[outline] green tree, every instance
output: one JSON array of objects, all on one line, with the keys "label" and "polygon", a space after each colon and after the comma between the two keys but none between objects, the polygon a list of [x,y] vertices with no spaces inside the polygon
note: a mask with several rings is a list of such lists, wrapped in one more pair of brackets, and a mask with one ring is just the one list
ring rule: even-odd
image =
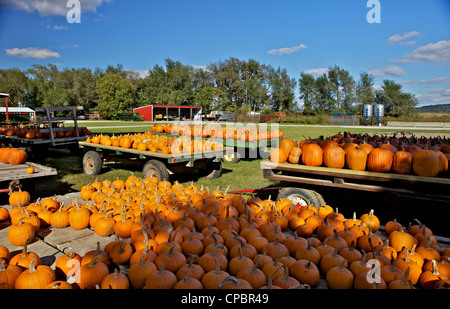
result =
[{"label": "green tree", "polygon": [[303,100],[303,114],[310,115],[314,113],[315,105],[315,77],[309,74],[302,72],[299,81],[299,85],[300,99]]},{"label": "green tree", "polygon": [[287,111],[291,111],[294,109],[295,105],[294,99],[295,95],[294,93],[296,85],[295,79],[289,77],[286,69],[281,69],[279,66],[276,70],[269,65],[267,68],[267,76],[268,82],[267,82],[270,94],[270,106],[273,110],[277,111],[282,110]]},{"label": "green tree", "polygon": [[64,99],[61,98],[61,95],[65,96],[64,89],[57,85],[57,80],[59,72],[57,65],[49,64],[45,66],[41,65],[34,65],[26,72],[30,77],[28,81],[28,85],[27,96],[28,106],[40,107],[63,106]]},{"label": "green tree", "polygon": [[133,96],[136,90],[131,81],[117,74],[109,74],[102,77],[97,81],[96,88],[99,97],[96,108],[102,118],[111,118],[117,113],[128,113],[132,112]]},{"label": "green tree", "polygon": [[317,114],[331,114],[335,109],[335,100],[333,97],[333,89],[332,84],[328,78],[327,74],[323,74],[315,79],[316,99],[317,104],[314,111]]},{"label": "green tree", "polygon": [[368,73],[364,72],[360,73],[360,78],[357,84],[356,89],[357,101],[359,102],[358,106],[359,110],[362,110],[362,106],[368,104],[373,104],[374,100],[374,88],[373,90],[374,82],[374,77]]},{"label": "green tree", "polygon": [[391,80],[384,80],[382,87],[384,94],[384,100],[385,110],[386,114],[394,117],[407,116],[413,112],[418,103],[417,99],[411,94],[403,92],[402,85],[398,84]]},{"label": "green tree", "polygon": [[142,89],[148,98],[148,102],[151,104],[172,105],[194,105],[193,78],[193,67],[185,65],[178,61],[174,61],[170,59],[165,59],[165,69],[159,65],[155,65],[153,69],[149,70],[149,74],[142,82]]},{"label": "green tree", "polygon": [[[0,92],[9,94],[8,102],[8,106],[18,106],[19,102],[26,103],[26,91],[28,79],[24,72],[16,68],[12,69],[0,70]],[[2,102],[3,105],[3,99]]]},{"label": "green tree", "polygon": [[339,77],[341,85],[342,91],[341,89],[342,96],[341,107],[342,111],[347,112],[354,112],[356,111],[354,105],[354,104],[356,100],[356,84],[353,78],[347,70],[341,69],[339,71]]}]

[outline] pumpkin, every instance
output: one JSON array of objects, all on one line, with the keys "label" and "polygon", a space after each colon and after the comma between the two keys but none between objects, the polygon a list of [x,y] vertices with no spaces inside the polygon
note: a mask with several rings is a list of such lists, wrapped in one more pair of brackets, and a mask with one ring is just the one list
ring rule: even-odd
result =
[{"label": "pumpkin", "polygon": [[398,258],[396,264],[394,265],[404,272],[409,268],[408,277],[407,275],[407,280],[411,281],[414,286],[419,280],[420,276],[422,272],[422,267],[414,261],[409,259],[409,256],[407,251],[405,251],[405,254],[404,258]]},{"label": "pumpkin", "polygon": [[355,276],[354,283],[354,289],[387,289],[387,285],[385,281],[380,277],[376,271],[371,271],[367,272],[363,272]]},{"label": "pumpkin", "polygon": [[289,154],[293,147],[298,147],[298,142],[295,141],[291,139],[285,138],[284,138],[280,140],[279,144],[279,148],[285,150],[283,151],[287,154]]},{"label": "pumpkin", "polygon": [[321,256],[319,252],[316,248],[311,245],[311,239],[307,238],[308,245],[306,247],[302,247],[298,248],[295,254],[295,258],[298,260],[303,259],[313,262],[315,265],[319,265],[320,260]]},{"label": "pumpkin", "polygon": [[180,280],[175,284],[174,289],[203,289],[203,285],[202,285],[201,281],[195,278],[191,277],[188,276],[188,272],[186,271],[184,275],[183,279]]},{"label": "pumpkin", "polygon": [[36,260],[32,260],[29,265],[27,270],[23,271],[17,278],[15,282],[15,289],[41,289],[45,287],[49,284],[55,281],[55,273],[50,267],[45,265],[41,265],[35,266]]},{"label": "pumpkin", "polygon": [[130,285],[130,282],[127,276],[119,271],[120,270],[116,268],[113,273],[106,275],[102,280],[100,286],[101,289],[129,289]]},{"label": "pumpkin", "polygon": [[218,286],[218,289],[253,289],[253,288],[250,284],[250,283],[243,279],[239,279],[234,276],[228,276],[221,281]]},{"label": "pumpkin", "polygon": [[425,148],[418,151],[414,154],[412,162],[412,169],[414,173],[419,176],[436,177],[439,173],[439,158],[436,152],[425,147]]},{"label": "pumpkin", "polygon": [[357,146],[357,147],[349,149],[346,154],[345,157],[345,161],[349,169],[357,171],[364,171],[366,168],[368,152],[366,150],[359,146]]},{"label": "pumpkin", "polygon": [[412,161],[413,157],[411,153],[401,150],[403,151],[399,151],[395,152],[393,160],[392,169],[395,173],[402,174],[406,174],[406,175],[411,173],[412,165]]},{"label": "pumpkin", "polygon": [[391,281],[397,280],[401,280],[404,276],[404,272],[400,269],[395,266],[396,261],[395,259],[391,265],[387,265],[381,266],[379,274],[388,286]]},{"label": "pumpkin", "polygon": [[416,289],[410,280],[408,280],[410,269],[408,266],[407,268],[404,272],[404,274],[401,279],[393,280],[388,284],[388,289]]},{"label": "pumpkin", "polygon": [[15,281],[22,271],[23,270],[18,271],[12,270],[10,267],[6,268],[6,263],[3,259],[0,264],[0,289],[14,289],[15,285]]},{"label": "pumpkin", "polygon": [[339,266],[335,266],[330,269],[326,274],[326,280],[328,288],[333,289],[351,289],[354,281],[354,277],[351,271],[345,266],[347,262],[345,259]]},{"label": "pumpkin", "polygon": [[375,148],[368,154],[367,159],[367,168],[369,171],[378,172],[387,172],[391,171],[394,154],[389,150],[388,149],[379,147],[380,148]]},{"label": "pumpkin", "polygon": [[285,163],[288,158],[288,153],[286,153],[284,149],[280,148],[272,148],[270,152],[269,158],[271,162],[278,163]]},{"label": "pumpkin", "polygon": [[77,270],[81,263],[82,258],[78,253],[74,252],[68,252],[62,255],[63,256],[58,257],[55,263],[55,273],[57,277],[66,279],[68,275],[75,274],[74,270]]},{"label": "pumpkin", "polygon": [[414,244],[415,244],[414,237],[410,234],[404,231],[403,227],[398,230],[399,231],[394,231],[389,234],[388,238],[390,246],[396,250],[398,252],[399,252],[405,248],[409,250],[411,250]]},{"label": "pumpkin", "polygon": [[302,149],[299,147],[293,147],[290,151],[288,157],[288,162],[294,164],[298,164],[300,160],[300,158],[302,154]]},{"label": "pumpkin", "polygon": [[13,245],[18,246],[22,246],[26,243],[28,239],[33,239],[35,235],[35,229],[31,223],[27,222],[23,222],[23,218],[21,218],[18,224],[14,225],[11,225],[8,230],[7,235],[8,241]]},{"label": "pumpkin", "polygon": [[17,191],[11,192],[11,189],[10,192],[9,198],[8,200],[10,205],[14,207],[18,207],[25,206],[29,205],[31,197],[31,195],[26,191],[22,191],[19,187],[19,190]]},{"label": "pumpkin", "polygon": [[348,264],[347,260],[338,254],[339,250],[339,247],[335,247],[333,253],[328,253],[321,257],[319,265],[320,272],[321,271],[325,276],[327,273],[332,267],[337,266],[343,264],[344,267],[348,268]]},{"label": "pumpkin", "polygon": [[363,220],[365,223],[367,227],[372,229],[372,232],[377,232],[380,228],[380,221],[376,215],[375,216],[374,211],[372,208],[369,212],[362,215],[361,214],[360,220]]},{"label": "pumpkin", "polygon": [[402,224],[400,223],[394,218],[393,220],[388,221],[385,225],[385,231],[387,235],[391,234],[392,232],[397,231],[402,228],[403,228]]},{"label": "pumpkin", "polygon": [[198,259],[198,256],[192,255],[188,257],[188,263],[179,268],[179,269],[176,274],[178,280],[182,280],[186,274],[189,278],[190,277],[194,278],[198,280],[202,280],[201,279],[205,273],[204,269],[199,265],[194,263],[195,260]]},{"label": "pumpkin", "polygon": [[116,223],[114,219],[111,215],[114,211],[109,211],[103,216],[97,219],[94,224],[94,230],[97,235],[102,236],[109,236],[113,234],[115,225]]},{"label": "pumpkin", "polygon": [[15,255],[10,259],[9,264],[11,265],[15,265],[21,267],[22,269],[26,269],[30,266],[29,265],[32,260],[36,260],[34,265],[36,266],[40,265],[41,261],[39,255],[34,252],[28,252],[28,243],[32,240],[30,239],[29,238],[23,246],[23,248],[22,252]]},{"label": "pumpkin", "polygon": [[185,257],[183,253],[174,250],[175,246],[173,244],[168,252],[164,252],[157,256],[155,260],[155,264],[159,269],[163,263],[164,263],[166,270],[171,272],[176,273],[180,267],[187,263],[186,257]]},{"label": "pumpkin", "polygon": [[8,163],[15,165],[23,164],[25,161],[27,157],[27,152],[23,150],[15,148],[11,148],[8,155]]},{"label": "pumpkin", "polygon": [[336,168],[340,169],[344,167],[346,161],[345,158],[345,153],[344,149],[340,147],[333,144],[332,146],[326,147],[323,151],[323,164],[327,167],[332,168]]},{"label": "pumpkin", "polygon": [[302,163],[308,166],[321,166],[323,162],[323,150],[318,144],[314,143],[308,143],[303,146],[301,160],[302,158]]},{"label": "pumpkin", "polygon": [[96,261],[104,263],[108,268],[110,266],[111,260],[108,253],[105,251],[100,249],[100,244],[101,243],[97,242],[96,249],[89,251],[84,254],[82,258],[81,263],[82,266],[88,264],[92,261],[92,259],[98,256],[99,256]]},{"label": "pumpkin", "polygon": [[46,289],[73,289],[72,285],[66,281],[63,281],[59,280],[51,283],[45,287],[43,288]]},{"label": "pumpkin", "polygon": [[151,261],[143,259],[145,257],[141,257],[140,261],[130,266],[127,275],[129,279],[132,286],[136,289],[140,289],[144,287],[146,282],[147,276],[149,276],[153,272],[158,270],[157,266]]},{"label": "pumpkin", "polygon": [[436,264],[436,260],[431,260],[432,264],[432,270],[427,270],[422,272],[419,278],[419,282],[422,288],[427,289],[432,289],[434,288],[436,283],[442,280],[444,280],[448,279],[446,276],[441,274],[438,269]]},{"label": "pumpkin", "polygon": [[10,213],[8,209],[4,207],[0,207],[0,222],[6,221],[10,216]]},{"label": "pumpkin", "polygon": [[102,255],[97,255],[87,264],[81,265],[76,271],[75,275],[76,281],[76,285],[81,289],[94,289],[98,286],[100,286],[103,279],[105,277],[109,274],[108,268],[104,263],[99,261],[102,257]]},{"label": "pumpkin", "polygon": [[297,259],[297,261],[291,265],[290,270],[292,276],[296,279],[302,284],[306,284],[312,287],[316,287],[319,283],[320,279],[320,272],[316,264],[309,260],[303,259]]},{"label": "pumpkin", "polygon": [[77,202],[76,207],[76,208],[71,211],[69,215],[69,225],[73,228],[77,230],[80,230],[88,227],[89,225],[89,221],[91,213],[87,208],[83,207],[81,207]]},{"label": "pumpkin", "polygon": [[105,246],[104,251],[109,254],[108,255],[113,263],[117,265],[121,265],[127,263],[130,259],[133,252],[133,249],[131,245],[128,241],[122,240],[116,240],[118,241],[113,241],[109,243]]},{"label": "pumpkin", "polygon": [[63,210],[63,207],[59,207],[58,211],[53,212],[47,211],[51,214],[50,217],[50,225],[56,228],[64,228],[69,226],[69,218],[70,212],[67,210]]},{"label": "pumpkin", "polygon": [[26,171],[28,175],[29,174],[33,174],[35,171],[36,170],[32,167],[28,167]]},{"label": "pumpkin", "polygon": [[236,278],[246,280],[254,289],[258,289],[266,285],[267,283],[267,279],[265,275],[261,269],[259,267],[262,258],[259,254],[256,262],[253,266],[252,268],[246,268],[241,270],[236,276]]}]

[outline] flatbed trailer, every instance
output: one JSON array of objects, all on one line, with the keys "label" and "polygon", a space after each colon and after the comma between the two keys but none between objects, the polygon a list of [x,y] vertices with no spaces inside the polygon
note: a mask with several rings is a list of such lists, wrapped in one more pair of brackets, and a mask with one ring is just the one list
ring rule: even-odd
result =
[{"label": "flatbed trailer", "polygon": [[[56,169],[32,162],[24,162],[26,163],[16,165],[1,163],[0,161],[0,193],[9,192],[9,186],[11,182],[15,182],[24,186],[28,192],[34,190],[34,185],[38,178],[58,175]],[[34,173],[30,174],[27,173],[27,169],[31,167],[34,169]]]},{"label": "flatbed trailer", "polygon": [[[441,228],[448,224],[450,217],[450,178],[444,176],[440,177],[426,177],[414,175],[404,175],[391,172],[385,173],[366,171],[356,171],[345,168],[342,169],[308,166],[302,164],[276,163],[263,159],[260,163],[264,178],[279,182],[277,187],[281,187],[277,192],[277,199],[286,198],[301,205],[312,205],[318,207],[327,204],[325,200],[333,206],[339,205],[343,208],[350,204],[355,205],[362,211],[372,207],[379,208],[379,212],[392,218],[397,215],[412,218],[423,217],[427,221],[432,222]],[[449,233],[444,229],[442,234]]]},{"label": "flatbed trailer", "polygon": [[[80,134],[80,132],[85,130],[88,128],[78,126],[77,117],[77,111],[82,111],[84,108],[77,106],[72,106],[70,107],[43,107],[35,109],[36,113],[40,115],[44,114],[43,117],[37,117],[36,122],[22,123],[21,126],[35,126],[39,128],[39,132],[49,134],[49,136],[44,138],[33,138],[31,139],[14,135],[10,136],[4,135],[5,134],[0,135],[0,141],[8,146],[15,147],[22,147],[29,148],[32,155],[45,152],[49,147],[60,148],[68,148],[71,152],[75,153],[79,151],[78,141],[92,137],[92,134]],[[53,114],[58,112],[71,112],[73,116],[61,117],[52,116]],[[73,131],[74,135],[70,136],[56,137],[58,132],[66,132],[69,131]],[[64,127],[64,121],[69,120],[74,122],[73,127]]]},{"label": "flatbed trailer", "polygon": [[217,178],[221,176],[222,172],[222,165],[221,158],[226,154],[231,153],[232,149],[224,147],[223,149],[209,151],[189,153],[171,154],[166,154],[159,152],[144,151],[131,148],[116,147],[90,143],[82,141],[78,143],[85,151],[83,158],[83,169],[86,174],[91,175],[95,175],[100,174],[103,164],[109,161],[118,162],[123,162],[129,164],[143,165],[142,173],[144,178],[155,176],[160,181],[165,180],[169,180],[170,175],[189,172],[193,170],[201,170],[205,172],[208,178]]}]

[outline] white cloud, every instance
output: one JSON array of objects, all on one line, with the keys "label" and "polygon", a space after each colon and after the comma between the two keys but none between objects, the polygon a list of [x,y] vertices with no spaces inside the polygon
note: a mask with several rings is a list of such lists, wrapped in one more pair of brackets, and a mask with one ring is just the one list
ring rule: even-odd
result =
[{"label": "white cloud", "polygon": [[434,89],[426,94],[422,95],[419,94],[415,96],[419,102],[420,107],[421,106],[431,105],[442,104],[449,104],[450,102],[450,87],[446,87],[448,88],[442,88]]},{"label": "white cloud", "polygon": [[278,49],[273,49],[268,51],[268,53],[272,55],[276,55],[291,54],[297,52],[302,49],[306,49],[307,47],[306,45],[302,44],[298,45],[300,46],[289,47],[285,47]]},{"label": "white cloud", "polygon": [[397,45],[408,46],[412,46],[416,44],[416,41],[404,41],[406,42],[401,42]]},{"label": "white cloud", "polygon": [[[68,11],[72,8],[66,6],[68,1],[64,0],[0,0],[0,5],[3,5],[13,9],[21,10],[30,13],[38,12],[42,16],[58,15],[59,16],[66,16]],[[105,3],[111,2],[113,0],[80,0],[81,11],[87,11],[96,12],[97,7],[99,7]]]},{"label": "white cloud", "polygon": [[402,68],[398,66],[390,65],[392,66],[383,67],[385,68],[371,70],[369,73],[370,74],[377,77],[392,76],[401,76],[406,74],[406,71]]},{"label": "white cloud", "polygon": [[56,52],[50,50],[37,47],[26,47],[28,48],[24,48],[20,49],[20,48],[5,49],[6,55],[11,56],[19,58],[32,58],[39,59],[56,58],[60,58],[60,54]]},{"label": "white cloud", "polygon": [[[388,41],[390,45],[404,41],[416,36],[417,36],[421,33],[416,31],[411,31],[401,34],[396,34],[388,38]],[[411,41],[414,42],[415,44],[415,41]],[[406,44],[401,44],[404,45]]]},{"label": "white cloud", "polygon": [[444,62],[450,58],[450,41],[447,40],[443,40],[438,42],[429,44],[424,46],[419,47],[411,53],[404,56],[399,60],[394,59],[390,61],[400,63],[406,63],[429,62]]},{"label": "white cloud", "polygon": [[420,80],[419,83],[422,84],[431,84],[429,83],[445,84],[450,83],[450,77],[437,77],[439,78],[435,78],[427,80]]},{"label": "white cloud", "polygon": [[307,70],[303,71],[307,74],[309,74],[315,76],[320,76],[324,74],[327,74],[329,70],[328,68],[316,68],[314,69]]},{"label": "white cloud", "polygon": [[68,26],[58,25],[56,25],[52,28],[55,30],[67,30],[68,28]]}]

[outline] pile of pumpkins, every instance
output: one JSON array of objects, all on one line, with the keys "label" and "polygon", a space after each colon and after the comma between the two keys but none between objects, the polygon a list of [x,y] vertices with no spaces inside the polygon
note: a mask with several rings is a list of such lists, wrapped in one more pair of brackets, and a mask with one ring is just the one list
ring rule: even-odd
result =
[{"label": "pile of pumpkins", "polygon": [[[31,126],[27,127],[22,125],[16,126],[6,125],[8,126],[0,126],[0,135],[12,136],[16,136],[20,138],[31,139],[41,138],[45,139],[51,137],[50,132],[47,128],[45,132],[41,131],[39,127],[35,126]],[[58,129],[53,132],[53,138],[60,138],[76,136],[77,131],[76,133],[75,129],[64,129],[62,130]],[[86,128],[78,128],[78,136],[89,136],[92,132]]]},{"label": "pile of pumpkins", "polygon": [[17,148],[5,147],[0,147],[0,162],[1,162],[5,164],[17,165],[25,163],[25,162],[27,158],[27,153],[25,150]]},{"label": "pile of pumpkins", "polygon": [[112,136],[100,134],[87,139],[86,142],[95,144],[139,150],[144,151],[156,152],[166,154],[187,154],[199,152],[212,151],[223,149],[223,144],[216,141],[211,141],[197,138],[193,139],[187,136],[175,137],[176,136],[170,137],[166,135],[160,135],[149,131],[142,133],[129,134],[121,135],[112,135]]},{"label": "pile of pumpkins", "polygon": [[277,128],[270,130],[259,129],[255,127],[247,127],[231,125],[222,126],[220,125],[203,125],[183,124],[153,124],[150,130],[155,133],[163,133],[175,135],[202,138],[226,139],[245,141],[257,141],[283,138],[284,134],[283,132]]},{"label": "pile of pumpkins", "polygon": [[270,161],[279,163],[303,164],[309,166],[321,166],[340,169],[345,168],[360,171],[368,171],[386,173],[391,172],[396,174],[425,176],[430,177],[448,177],[450,154],[450,140],[440,138],[424,138],[418,139],[414,136],[407,138],[404,134],[402,137],[392,136],[373,136],[347,133],[339,134],[326,138],[306,139],[300,142],[286,138],[281,140],[278,148],[272,148],[270,155]]},{"label": "pile of pumpkins", "polygon": [[[231,195],[225,190],[199,187],[194,183],[184,185],[154,178],[142,179],[131,174],[127,179],[96,181],[83,187],[80,201],[75,200],[68,206],[53,198],[47,198],[30,203],[28,193],[19,192],[11,198],[12,209],[0,208],[0,221],[9,221],[8,240],[16,246],[23,245],[23,253],[11,257],[6,247],[0,246],[0,288],[86,289],[299,289],[433,289],[450,288],[450,249],[438,244],[430,228],[416,221],[405,227],[395,220],[386,222],[383,232],[379,220],[373,211],[348,218],[329,205],[300,207],[286,198],[275,201],[254,196]],[[83,255],[75,251],[67,252],[56,260],[54,267],[42,265],[38,253],[27,250],[27,245],[43,225],[55,228],[91,229],[97,234],[111,239],[102,249],[99,245]],[[80,266],[75,272],[74,263]]]}]

